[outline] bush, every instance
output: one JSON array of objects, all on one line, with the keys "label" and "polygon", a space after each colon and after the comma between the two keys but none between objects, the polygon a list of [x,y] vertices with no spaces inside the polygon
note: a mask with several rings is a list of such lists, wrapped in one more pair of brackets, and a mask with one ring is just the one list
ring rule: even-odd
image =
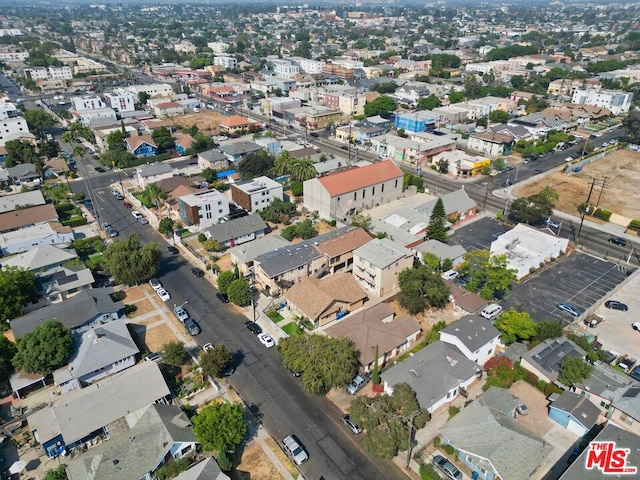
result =
[{"label": "bush", "polygon": [[76,217],[78,218],[74,218],[61,222],[62,225],[65,226],[75,227],[87,224],[87,219],[83,217]]},{"label": "bush", "polygon": [[443,446],[443,450],[449,455],[451,456],[454,455],[455,451],[455,449],[452,445],[448,444]]},{"label": "bush", "polygon": [[552,393],[556,393],[560,394],[564,391],[561,388],[552,383],[548,383],[545,387],[543,392],[545,396],[546,397],[552,394]]},{"label": "bush", "polygon": [[207,239],[206,235],[204,233],[200,233],[197,238],[200,243],[204,243]]},{"label": "bush", "polygon": [[531,385],[535,387],[537,384],[539,380],[537,376],[531,372],[530,371],[526,371],[524,380]]},{"label": "bush", "polygon": [[633,220],[629,223],[628,228],[633,230],[640,231],[640,220]]},{"label": "bush", "polygon": [[440,480],[441,477],[439,475],[435,470],[433,466],[429,464],[421,464],[419,470],[421,480]]},{"label": "bush", "polygon": [[608,222],[612,214],[612,212],[602,209],[598,208],[594,211],[593,216],[595,217]]},{"label": "bush", "polygon": [[331,219],[333,220],[330,220],[329,225],[332,227],[336,227],[337,223],[335,219]]},{"label": "bush", "polygon": [[133,304],[126,304],[124,308],[125,315],[128,315],[134,313],[136,310],[137,312],[137,306]]},{"label": "bush", "polygon": [[412,176],[411,181],[411,185],[416,186],[418,190],[423,188],[423,184],[424,182],[422,178],[414,176]]},{"label": "bush", "polygon": [[295,181],[291,182],[291,192],[293,196],[299,196],[303,194],[303,182],[299,181]]},{"label": "bush", "polygon": [[460,408],[452,405],[448,407],[449,419],[453,418],[456,415],[460,412]]},{"label": "bush", "polygon": [[539,380],[535,385],[536,387],[539,391],[544,392],[546,388],[547,384],[547,382],[543,380]]},{"label": "bush", "polygon": [[69,203],[61,203],[57,205],[56,204],[55,210],[58,212],[67,212],[72,211],[75,207],[73,204]]}]

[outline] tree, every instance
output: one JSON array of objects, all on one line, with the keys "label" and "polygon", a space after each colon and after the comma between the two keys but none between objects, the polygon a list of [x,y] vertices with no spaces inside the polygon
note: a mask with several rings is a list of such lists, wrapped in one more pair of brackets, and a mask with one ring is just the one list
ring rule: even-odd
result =
[{"label": "tree", "polygon": [[49,140],[41,142],[39,149],[40,154],[45,156],[50,159],[56,157],[60,151],[60,147],[57,141],[53,140]]},{"label": "tree", "polygon": [[67,328],[58,321],[50,320],[23,336],[17,342],[17,352],[12,361],[14,366],[21,371],[29,373],[37,373],[47,376],[60,367],[66,364],[73,350],[73,340],[71,330]]},{"label": "tree", "polygon": [[438,240],[445,243],[447,239],[447,235],[445,227],[446,214],[442,198],[439,197],[431,213],[430,219],[426,234],[428,238]]},{"label": "tree", "polygon": [[83,159],[86,153],[86,151],[84,147],[82,146],[76,146],[73,150],[73,156],[79,158],[82,163],[83,161]]},{"label": "tree", "polygon": [[542,194],[538,194],[527,197],[522,197],[515,200],[511,205],[509,216],[514,222],[525,223],[532,225],[543,224],[551,216],[554,205],[549,199],[549,197]]},{"label": "tree", "polygon": [[[17,163],[35,163],[38,158],[34,147],[31,143],[18,140],[10,140],[5,143],[5,148],[7,152],[5,161],[5,167],[14,165]],[[10,164],[6,163],[8,160]]]},{"label": "tree", "polygon": [[438,107],[441,103],[439,98],[432,94],[428,97],[422,97],[418,99],[418,110],[431,110]]},{"label": "tree", "polygon": [[41,133],[53,127],[56,121],[47,113],[41,109],[34,109],[32,110],[26,110],[23,115],[24,118],[27,123],[30,130],[35,130],[36,132]]},{"label": "tree", "polygon": [[494,324],[496,328],[500,331],[503,342],[510,344],[518,340],[527,340],[536,335],[536,324],[527,312],[518,312],[513,308],[502,313],[497,319]]},{"label": "tree", "polygon": [[302,379],[302,386],[307,392],[317,395],[324,395],[332,388],[346,386],[353,378],[358,370],[359,360],[359,353],[351,340],[345,337],[339,338],[332,338],[321,335],[309,334],[311,335],[294,335],[284,339],[278,344],[278,350],[282,354],[284,365],[291,370],[304,372]]},{"label": "tree", "polygon": [[504,169],[506,166],[506,161],[504,158],[500,157],[499,157],[494,160],[493,161],[493,166],[496,170],[500,171]]},{"label": "tree", "polygon": [[392,98],[385,95],[382,95],[371,102],[367,103],[364,108],[364,112],[366,116],[373,116],[378,115],[386,117],[397,108],[397,104]]},{"label": "tree", "polygon": [[273,156],[263,149],[257,152],[246,154],[238,164],[238,169],[243,179],[249,179],[268,174],[274,165],[274,160]]},{"label": "tree", "polygon": [[636,144],[640,144],[640,110],[634,109],[629,111],[623,122],[623,126],[626,128],[628,137],[631,142]]},{"label": "tree", "polygon": [[167,198],[167,193],[159,186],[155,183],[149,183],[145,188],[143,192],[143,196],[153,203],[158,211],[160,211],[160,201]]},{"label": "tree", "polygon": [[401,383],[394,386],[392,395],[378,395],[374,397],[360,396],[352,401],[349,410],[351,418],[364,429],[363,441],[365,449],[369,454],[381,458],[391,458],[397,455],[398,451],[408,449],[408,426],[405,419],[410,415],[418,413],[413,419],[413,426],[418,429],[422,428],[428,421],[429,415],[426,409],[420,408],[416,395],[409,385],[405,383]]},{"label": "tree", "polygon": [[562,327],[561,322],[557,321],[543,321],[536,324],[536,332],[534,340],[539,343],[544,341],[550,339],[558,338],[562,336]]},{"label": "tree", "polygon": [[138,101],[141,106],[142,106],[146,105],[147,101],[151,98],[149,94],[148,93],[144,91],[140,91],[139,93],[138,91]]},{"label": "tree", "polygon": [[318,235],[318,232],[313,225],[311,219],[306,219],[296,225],[296,236],[301,238],[305,240],[312,238]]},{"label": "tree", "polygon": [[13,369],[12,359],[15,355],[17,351],[16,345],[3,335],[0,335],[0,378],[9,378],[9,375]]},{"label": "tree", "polygon": [[457,267],[460,273],[469,277],[469,281],[466,286],[468,290],[479,293],[481,297],[489,300],[497,296],[501,296],[508,292],[511,281],[516,278],[516,270],[507,268],[506,255],[497,255],[491,256],[489,250],[474,250],[466,253],[464,257],[465,260]]},{"label": "tree", "polygon": [[507,112],[503,110],[493,110],[489,115],[489,119],[491,122],[498,123],[506,123],[508,122],[510,117],[508,112]]},{"label": "tree", "polygon": [[274,163],[274,170],[277,175],[287,175],[289,172],[289,168],[294,159],[290,152],[286,150],[282,150],[282,152],[275,158]]},{"label": "tree", "polygon": [[248,281],[243,278],[232,281],[227,290],[227,294],[229,301],[235,304],[240,306],[244,306],[249,304],[251,300],[251,289]]},{"label": "tree", "polygon": [[357,213],[351,217],[351,225],[354,226],[359,227],[367,231],[370,231],[372,219],[371,216],[360,213]]},{"label": "tree", "polygon": [[44,480],[69,480],[66,471],[66,465],[61,465],[56,468],[50,469],[45,472]]},{"label": "tree", "polygon": [[447,174],[449,170],[449,161],[443,158],[436,162],[437,171],[441,174]]},{"label": "tree", "polygon": [[108,266],[108,270],[118,283],[129,285],[135,285],[148,280],[154,276],[159,269],[162,256],[159,247],[156,243],[149,243],[141,246],[139,235],[134,233],[129,235],[126,239],[117,239],[112,242],[103,254],[103,261]]},{"label": "tree", "polygon": [[165,151],[170,148],[174,145],[174,140],[171,133],[167,127],[162,126],[153,130],[152,134],[152,138],[161,151]]},{"label": "tree", "polygon": [[301,159],[295,160],[291,163],[290,168],[290,175],[292,181],[296,181],[303,182],[310,179],[315,178],[317,172],[311,159],[307,158],[303,158]]},{"label": "tree", "polygon": [[[35,277],[33,272],[20,269],[16,267],[5,267],[0,269],[0,299],[0,318],[6,320],[10,320],[19,316],[22,314],[22,307],[26,304],[28,300],[34,296]],[[0,330],[5,330],[7,326],[4,320],[0,326]]]},{"label": "tree", "polygon": [[200,353],[200,365],[205,375],[213,378],[221,376],[222,372],[230,365],[233,358],[232,354],[224,344],[219,344],[205,352]]},{"label": "tree", "polygon": [[220,272],[218,276],[217,283],[217,287],[220,293],[227,294],[228,289],[232,282],[238,279],[238,277],[234,271],[230,270]]},{"label": "tree", "polygon": [[106,141],[108,150],[117,151],[125,151],[126,149],[125,144],[126,134],[121,131],[123,130],[112,130],[106,137]]},{"label": "tree", "polygon": [[580,383],[591,375],[593,368],[592,366],[581,358],[575,357],[566,357],[561,361],[559,370],[558,379],[565,385],[570,386],[576,383]]},{"label": "tree", "polygon": [[523,86],[525,82],[524,76],[520,75],[513,75],[510,80],[511,84],[516,90],[520,90]]},{"label": "tree", "polygon": [[175,221],[168,217],[164,217],[166,218],[162,218],[159,222],[158,229],[159,233],[166,235],[169,235],[174,232],[175,226]]},{"label": "tree", "polygon": [[222,402],[224,403],[214,403],[202,409],[198,415],[192,418],[193,428],[196,438],[205,451],[215,451],[225,454],[235,449],[242,441],[247,431],[247,425],[243,415],[243,410],[241,405],[237,403]]},{"label": "tree", "polygon": [[296,209],[296,205],[290,202],[286,202],[276,197],[267,207],[259,212],[260,215],[265,222],[281,223],[285,217],[287,218],[295,213]]},{"label": "tree", "polygon": [[422,264],[415,267],[406,269],[400,273],[399,278],[400,294],[398,298],[400,304],[412,314],[416,314],[429,307],[442,308],[448,303],[449,299],[450,291],[440,276],[426,265]]},{"label": "tree", "polygon": [[454,103],[453,104],[462,102],[465,98],[465,92],[463,91],[454,91],[448,94],[448,96],[450,103]]},{"label": "tree", "polygon": [[187,360],[188,356],[185,347],[183,343],[179,341],[170,341],[162,346],[162,350],[161,354],[162,358],[162,361],[168,365],[179,367],[183,365]]},{"label": "tree", "polygon": [[292,181],[290,185],[291,193],[293,196],[297,197],[303,195],[303,182],[299,181]]}]

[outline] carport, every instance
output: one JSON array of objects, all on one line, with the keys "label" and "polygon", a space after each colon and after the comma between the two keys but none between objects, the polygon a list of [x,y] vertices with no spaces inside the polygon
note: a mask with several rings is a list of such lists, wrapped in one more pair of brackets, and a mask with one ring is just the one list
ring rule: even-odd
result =
[{"label": "carport", "polygon": [[12,374],[9,380],[14,396],[21,400],[20,391],[32,386],[42,381],[42,387],[46,389],[45,377],[39,374],[31,374],[20,372]]}]

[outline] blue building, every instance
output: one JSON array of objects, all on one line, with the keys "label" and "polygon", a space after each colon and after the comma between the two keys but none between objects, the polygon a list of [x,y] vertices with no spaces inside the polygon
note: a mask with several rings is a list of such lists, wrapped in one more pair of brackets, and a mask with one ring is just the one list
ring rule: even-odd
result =
[{"label": "blue building", "polygon": [[127,150],[131,152],[134,156],[138,157],[142,157],[156,155],[158,147],[157,146],[150,135],[141,135],[143,136],[131,137],[127,138],[125,142],[126,144]]},{"label": "blue building", "polygon": [[423,111],[416,111],[398,114],[395,115],[395,129],[402,129],[408,132],[414,132],[433,131],[436,127],[436,115],[430,111],[425,110]]},{"label": "blue building", "polygon": [[562,426],[568,430],[580,436],[586,435],[596,423],[600,414],[599,408],[595,405],[585,396],[569,391],[565,391],[549,406],[549,418]]}]

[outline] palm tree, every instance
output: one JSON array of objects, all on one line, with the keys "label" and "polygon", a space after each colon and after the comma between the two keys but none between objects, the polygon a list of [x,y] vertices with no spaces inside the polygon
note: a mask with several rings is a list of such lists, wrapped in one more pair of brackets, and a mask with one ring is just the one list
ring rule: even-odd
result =
[{"label": "palm tree", "polygon": [[159,214],[160,211],[160,200],[164,200],[167,196],[166,192],[155,183],[153,183],[146,186],[145,191],[146,196],[155,204]]},{"label": "palm tree", "polygon": [[[78,157],[82,163],[84,157],[86,153],[86,151],[84,147],[79,145],[80,146],[76,146],[73,150],[73,156]],[[67,133],[69,132],[64,132]]]},{"label": "palm tree", "polygon": [[289,173],[290,166],[294,159],[292,155],[287,150],[283,150],[280,155],[276,158],[274,163],[274,167],[276,174],[281,175],[285,175]]},{"label": "palm tree", "polygon": [[71,132],[67,130],[62,135],[62,139],[63,141],[68,143],[70,146],[71,147],[74,141],[74,137],[72,133]]},{"label": "palm tree", "polygon": [[309,180],[315,177],[317,173],[313,162],[308,158],[304,158],[297,160],[293,161],[289,168],[291,180],[305,182],[303,181]]}]

